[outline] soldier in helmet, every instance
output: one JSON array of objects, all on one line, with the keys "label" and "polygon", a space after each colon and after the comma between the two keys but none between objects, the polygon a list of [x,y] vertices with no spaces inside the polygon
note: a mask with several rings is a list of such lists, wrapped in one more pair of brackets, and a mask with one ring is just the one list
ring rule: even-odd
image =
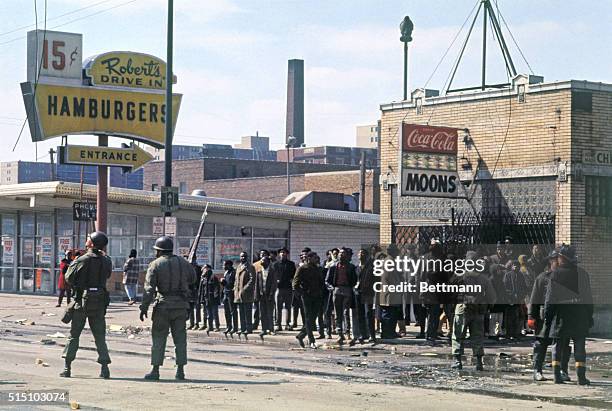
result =
[{"label": "soldier in helmet", "polygon": [[186,259],[173,254],[173,242],[170,237],[164,236],[157,239],[153,248],[156,250],[156,259],[150,263],[146,274],[143,299],[140,309],[140,320],[144,321],[147,316],[149,305],[155,300],[152,317],[152,340],[151,357],[152,371],[143,378],[150,380],[159,380],[159,367],[163,364],[168,333],[171,332],[175,347],[177,370],[175,378],[180,381],[185,379],[183,366],[187,363],[187,345],[186,322],[188,316],[189,302],[189,287],[194,282],[195,274],[193,268]]},{"label": "soldier in helmet", "polygon": [[65,367],[60,376],[65,377],[71,377],[71,363],[75,359],[79,346],[79,338],[87,320],[94,338],[98,356],[98,361],[101,365],[100,377],[107,379],[111,377],[108,366],[111,362],[105,338],[106,329],[105,316],[107,307],[110,301],[106,285],[107,279],[111,276],[112,268],[112,260],[103,252],[108,243],[108,237],[102,231],[95,231],[88,236],[86,244],[87,252],[75,260],[69,267],[65,276],[65,281],[75,290],[75,302],[69,338],[64,350]]}]

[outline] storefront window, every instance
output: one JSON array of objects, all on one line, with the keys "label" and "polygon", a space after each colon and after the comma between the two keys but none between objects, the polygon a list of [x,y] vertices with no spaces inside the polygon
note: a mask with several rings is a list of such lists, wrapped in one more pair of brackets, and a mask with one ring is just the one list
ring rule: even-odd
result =
[{"label": "storefront window", "polygon": [[109,240],[108,255],[112,257],[113,263],[113,269],[117,270],[121,270],[125,261],[128,257],[131,249],[135,249],[135,237],[113,237],[111,236]]},{"label": "storefront window", "polygon": [[241,252],[246,251],[249,255],[249,260],[251,257],[251,239],[227,238],[217,238],[215,241],[215,268],[220,270],[223,266],[223,261],[227,260],[231,260],[238,264],[239,258]]},{"label": "storefront window", "polygon": [[73,236],[73,226],[72,213],[67,210],[58,210],[57,215],[57,236]]},{"label": "storefront window", "polygon": [[[177,223],[178,225],[178,237],[189,237],[193,239],[197,234],[200,225],[200,221],[197,221],[180,219]],[[205,224],[203,230],[202,237],[212,237],[214,234],[214,224]]]},{"label": "storefront window", "polygon": [[16,223],[16,216],[12,215],[3,214],[2,217],[1,231],[3,236],[13,236],[17,233],[15,231]]},{"label": "storefront window", "polygon": [[250,238],[252,230],[251,227],[239,226],[234,226],[222,224],[216,224],[216,237],[227,237]]},{"label": "storefront window", "polygon": [[276,251],[283,247],[287,247],[286,239],[253,239],[253,252],[258,254],[260,250]]},{"label": "storefront window", "polygon": [[43,237],[38,237],[36,240],[36,267],[40,267],[51,268],[53,261],[53,238],[45,236]]},{"label": "storefront window", "polygon": [[[197,263],[198,265],[202,266],[206,264],[210,264],[214,269],[215,267],[213,259],[213,250],[214,242],[212,238],[201,238],[198,244],[198,247],[196,251]],[[177,255],[187,256],[193,240],[192,238],[179,238],[177,245]],[[222,268],[221,265],[218,269]]]},{"label": "storefront window", "polygon": [[109,234],[112,236],[136,236],[136,216],[113,214],[109,214]]},{"label": "storefront window", "polygon": [[35,245],[35,241],[33,237],[29,238],[20,238],[20,247],[21,251],[20,255],[19,264],[22,267],[34,267]]},{"label": "storefront window", "polygon": [[50,237],[53,233],[53,214],[45,214],[37,213],[36,220],[36,228],[37,226],[36,235],[39,236],[45,236]]},{"label": "storefront window", "polygon": [[15,286],[14,275],[15,272],[13,268],[4,268],[0,270],[0,289],[4,291],[11,291],[15,290]]},{"label": "storefront window", "polygon": [[288,238],[288,231],[284,229],[278,229],[258,228],[253,228],[253,237],[258,238],[266,238],[270,239],[275,238],[280,238],[284,239]]},{"label": "storefront window", "polygon": [[35,222],[34,214],[32,213],[23,213],[20,217],[21,223],[21,227],[20,234],[23,235],[34,235],[35,233]]},{"label": "storefront window", "polygon": [[153,236],[153,228],[152,230],[153,222],[153,218],[151,217],[142,216],[138,216],[137,220],[138,222],[138,236]]},{"label": "storefront window", "polygon": [[35,270],[30,268],[30,269],[19,269],[20,287],[20,291],[34,292]]}]

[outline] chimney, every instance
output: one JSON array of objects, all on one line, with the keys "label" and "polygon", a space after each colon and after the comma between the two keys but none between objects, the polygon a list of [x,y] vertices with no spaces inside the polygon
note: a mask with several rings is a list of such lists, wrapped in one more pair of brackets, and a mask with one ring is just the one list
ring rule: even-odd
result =
[{"label": "chimney", "polygon": [[304,61],[297,59],[288,60],[287,106],[286,129],[286,143],[288,143],[288,137],[292,136],[296,139],[293,140],[292,147],[298,147],[304,144]]}]

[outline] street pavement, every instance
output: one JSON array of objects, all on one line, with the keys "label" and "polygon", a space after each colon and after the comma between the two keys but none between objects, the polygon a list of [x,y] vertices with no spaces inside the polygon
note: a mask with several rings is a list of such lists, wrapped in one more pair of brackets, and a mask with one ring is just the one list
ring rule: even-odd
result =
[{"label": "street pavement", "polygon": [[[64,309],[55,307],[56,299],[52,297],[8,294],[0,294],[0,389],[1,393],[59,389],[68,391],[73,408],[89,409],[136,410],[202,408],[250,410],[350,410],[463,409],[478,410],[503,409],[612,408],[612,340],[588,339],[589,377],[593,382],[592,387],[578,387],[574,383],[560,386],[549,381],[536,384],[531,380],[530,339],[514,344],[491,343],[486,346],[485,373],[475,373],[469,349],[463,372],[450,371],[450,347],[442,342],[433,348],[414,338],[415,329],[410,326],[408,338],[352,347],[338,347],[330,340],[319,340],[320,348],[316,350],[299,348],[292,332],[284,332],[261,341],[255,334],[248,341],[224,338],[221,332],[190,331],[188,345],[189,363],[186,367],[187,382],[174,381],[173,346],[170,336],[160,382],[146,382],[142,378],[149,369],[150,321],[139,322],[137,305],[112,302],[107,315],[108,343],[112,360],[110,381],[100,379],[93,338],[87,329],[81,337],[81,349],[73,366],[73,378],[65,379],[58,376],[63,366],[61,354],[70,327],[59,321]],[[33,404],[11,405],[0,403],[0,409],[69,409],[68,404],[55,405]],[[545,376],[552,377],[548,368]]]}]

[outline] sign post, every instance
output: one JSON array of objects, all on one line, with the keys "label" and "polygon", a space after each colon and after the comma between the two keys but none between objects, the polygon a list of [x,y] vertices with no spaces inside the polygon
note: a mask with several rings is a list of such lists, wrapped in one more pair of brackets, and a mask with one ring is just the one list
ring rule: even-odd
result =
[{"label": "sign post", "polygon": [[171,213],[179,209],[179,196],[177,187],[171,187],[163,186],[161,192],[161,211],[165,214]]}]

